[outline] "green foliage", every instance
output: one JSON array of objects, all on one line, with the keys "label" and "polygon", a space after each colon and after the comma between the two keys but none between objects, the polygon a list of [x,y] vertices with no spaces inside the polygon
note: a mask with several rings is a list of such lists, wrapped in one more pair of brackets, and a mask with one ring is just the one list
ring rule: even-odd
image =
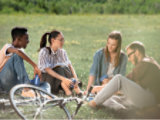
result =
[{"label": "green foliage", "polygon": [[[97,15],[87,15],[83,16],[79,15],[66,16],[62,15],[57,16],[55,15],[43,15],[37,14],[29,15],[25,15],[0,15],[0,27],[1,25],[0,34],[0,49],[6,42],[10,43],[11,41],[10,32],[12,27],[18,26],[22,26],[27,27],[29,32],[30,38],[30,42],[26,50],[29,56],[37,63],[38,57],[38,52],[39,44],[41,36],[46,32],[55,29],[59,30],[63,32],[65,36],[65,49],[66,49],[70,59],[71,59],[72,63],[75,68],[78,75],[79,79],[84,81],[84,86],[86,86],[88,76],[90,67],[92,63],[94,53],[100,48],[104,47],[106,43],[107,34],[113,30],[120,30],[123,36],[123,40],[122,49],[124,50],[126,45],[133,41],[137,40],[141,41],[145,44],[148,56],[153,56],[160,63],[160,55],[157,51],[159,50],[160,44],[159,40],[160,36],[159,34],[160,28],[160,20],[159,22],[160,16],[158,15],[101,15],[103,16]],[[27,69],[31,79],[33,76],[33,71],[31,66],[27,64]],[[131,67],[130,62],[127,68],[127,72],[129,72]]]},{"label": "green foliage", "polygon": [[30,13],[45,13],[64,14],[110,14],[159,14],[160,12],[160,1],[158,0],[0,0],[0,13],[13,13],[17,12]]}]

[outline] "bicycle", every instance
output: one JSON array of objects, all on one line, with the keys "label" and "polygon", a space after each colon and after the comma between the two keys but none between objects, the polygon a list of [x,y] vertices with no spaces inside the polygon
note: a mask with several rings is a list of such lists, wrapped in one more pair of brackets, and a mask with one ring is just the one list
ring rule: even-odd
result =
[{"label": "bicycle", "polygon": [[[65,98],[61,97],[61,98],[49,93],[38,87],[31,85],[25,84],[21,84],[13,87],[10,92],[10,101],[12,106],[18,115],[23,119],[64,119],[68,119],[70,120],[74,118],[74,117],[78,112],[78,111],[83,103],[87,98],[92,88],[92,86],[88,93],[83,99],[76,97],[71,97]],[[72,115],[71,114],[67,108],[66,105],[68,103],[72,101],[75,101],[77,105],[76,108],[76,109]],[[29,91],[31,91],[31,96],[26,96],[23,93],[26,88]]]}]

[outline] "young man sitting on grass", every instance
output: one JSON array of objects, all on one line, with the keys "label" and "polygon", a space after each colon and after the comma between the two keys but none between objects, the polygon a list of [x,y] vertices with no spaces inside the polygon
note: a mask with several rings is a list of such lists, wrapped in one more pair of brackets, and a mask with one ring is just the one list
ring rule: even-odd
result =
[{"label": "young man sitting on grass", "polygon": [[[25,84],[23,83],[29,84],[30,82],[28,75],[25,68],[23,60],[26,60],[34,69],[34,75],[38,74],[40,78],[41,74],[41,73],[36,64],[20,49],[22,48],[26,49],[28,42],[29,44],[29,37],[27,33],[27,29],[26,28],[16,27],[12,29],[11,33],[12,39],[12,43],[10,44],[5,44],[1,50],[0,53],[0,89],[7,92],[14,86],[17,84]],[[50,92],[50,87],[48,83],[44,82],[40,84],[40,87]]]}]

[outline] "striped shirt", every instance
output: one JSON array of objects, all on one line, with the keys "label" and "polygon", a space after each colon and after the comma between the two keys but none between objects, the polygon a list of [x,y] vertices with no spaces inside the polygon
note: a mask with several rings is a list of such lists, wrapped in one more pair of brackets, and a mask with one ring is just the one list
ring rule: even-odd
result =
[{"label": "striped shirt", "polygon": [[67,66],[72,63],[70,61],[65,50],[63,49],[58,49],[55,53],[51,48],[51,54],[49,54],[49,50],[45,47],[41,49],[39,53],[39,57],[38,64],[39,69],[44,73],[46,73],[45,68],[50,68],[52,69],[56,67],[57,66]]}]

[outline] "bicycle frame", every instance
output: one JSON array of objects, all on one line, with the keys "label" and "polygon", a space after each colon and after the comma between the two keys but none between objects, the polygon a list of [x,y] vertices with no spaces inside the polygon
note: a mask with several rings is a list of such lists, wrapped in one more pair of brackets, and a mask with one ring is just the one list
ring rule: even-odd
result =
[{"label": "bicycle frame", "polygon": [[[10,92],[10,100],[11,104],[16,111],[16,112],[22,119],[26,119],[26,118],[21,116],[23,116],[23,112],[22,114],[18,109],[16,105],[19,104],[20,104],[24,105],[25,103],[28,104],[28,102],[33,102],[33,103],[37,101],[40,101],[39,106],[40,107],[36,108],[36,113],[34,114],[34,118],[32,119],[36,119],[37,115],[39,115],[39,113],[43,110],[53,107],[56,105],[60,106],[60,108],[63,108],[68,117],[68,119],[73,119],[74,117],[78,112],[78,111],[83,103],[84,100],[88,97],[89,93],[82,99],[77,97],[61,98],[58,97],[52,94],[48,93],[42,89],[38,87],[32,85],[24,84],[19,84],[21,85],[17,85],[12,88]],[[37,91],[38,89],[39,93],[37,93],[35,92],[36,96],[35,98],[27,100],[22,99],[21,101],[15,101],[14,99],[14,95],[16,91],[16,90],[21,89],[23,89],[26,88],[34,89],[34,91]],[[77,105],[75,112],[71,114],[67,109],[65,105],[69,102],[71,102],[72,101],[76,101]],[[45,100],[40,97],[44,97],[40,94],[41,92],[45,93],[45,94],[50,96],[52,98]],[[49,104],[49,106],[45,106],[48,104]]]}]

